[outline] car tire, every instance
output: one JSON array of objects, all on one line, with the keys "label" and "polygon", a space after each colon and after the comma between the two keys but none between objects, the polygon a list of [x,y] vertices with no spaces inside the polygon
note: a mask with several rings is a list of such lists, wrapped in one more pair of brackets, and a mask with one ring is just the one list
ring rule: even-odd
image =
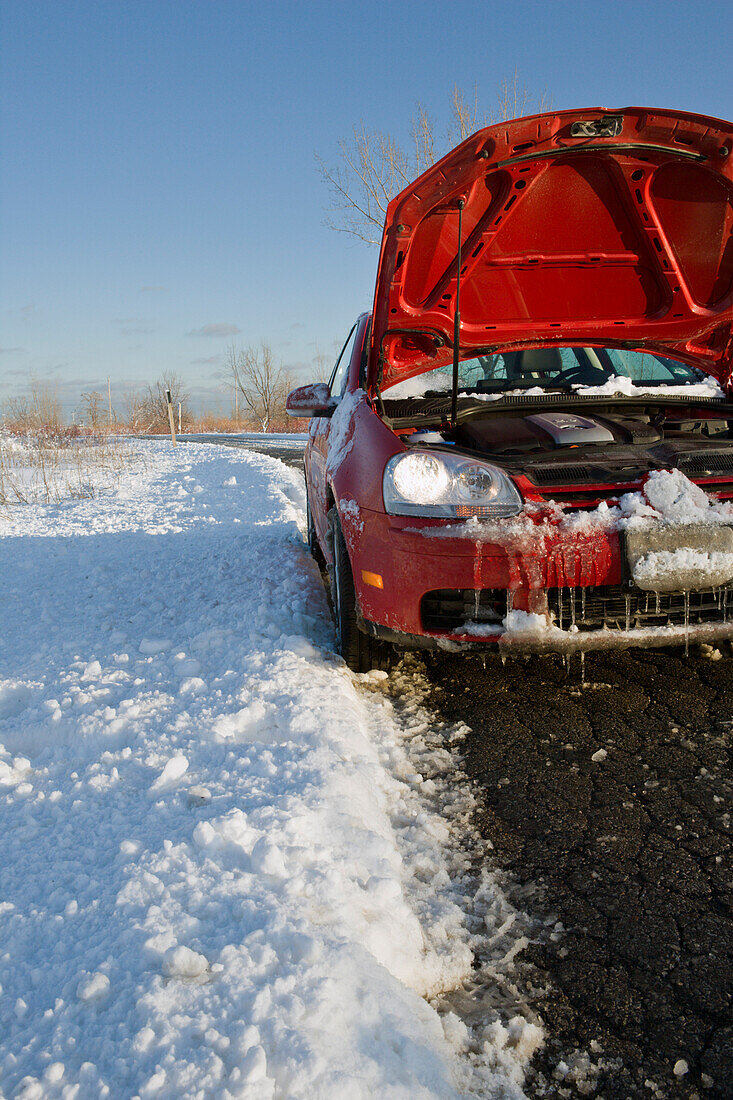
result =
[{"label": "car tire", "polygon": [[321,569],[325,568],[325,560],[319,544],[312,512],[307,484],[306,485],[306,536],[307,544],[311,554]]},{"label": "car tire", "polygon": [[329,514],[334,563],[330,570],[332,604],[336,635],[336,649],[347,665],[354,672],[363,673],[375,669],[387,671],[395,659],[395,651],[393,646],[367,635],[358,628],[355,587],[347,547],[335,508]]}]

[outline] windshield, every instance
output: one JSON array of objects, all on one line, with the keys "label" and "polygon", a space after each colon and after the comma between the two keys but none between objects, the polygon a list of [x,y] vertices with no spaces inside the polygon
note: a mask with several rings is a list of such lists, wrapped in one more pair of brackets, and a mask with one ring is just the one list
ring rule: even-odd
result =
[{"label": "windshield", "polygon": [[[510,390],[568,390],[603,387],[610,383],[609,390],[617,383],[620,390],[627,391],[637,386],[647,388],[688,385],[713,382],[702,371],[670,358],[644,351],[597,347],[549,347],[500,352],[465,359],[459,363],[459,391],[465,392],[497,394]],[[447,364],[416,377],[400,382],[384,391],[389,398],[419,397],[451,391],[453,364]]]}]

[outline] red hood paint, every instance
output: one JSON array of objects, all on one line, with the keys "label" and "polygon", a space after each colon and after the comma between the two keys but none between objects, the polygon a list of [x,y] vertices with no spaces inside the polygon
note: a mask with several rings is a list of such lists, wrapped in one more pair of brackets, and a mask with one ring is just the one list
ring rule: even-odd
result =
[{"label": "red hood paint", "polygon": [[369,364],[370,389],[411,377],[451,361],[456,288],[459,201],[463,199],[459,344],[462,358],[482,348],[546,344],[610,344],[645,347],[685,359],[726,382],[731,372],[733,304],[733,124],[696,115],[639,108],[591,109],[549,113],[507,122],[478,131],[423,174],[388,206],[378,271]]}]

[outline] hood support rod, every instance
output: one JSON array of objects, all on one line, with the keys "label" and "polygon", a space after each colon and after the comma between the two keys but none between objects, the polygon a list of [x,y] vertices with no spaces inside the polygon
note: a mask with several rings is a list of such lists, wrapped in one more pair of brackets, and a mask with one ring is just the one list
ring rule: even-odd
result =
[{"label": "hood support rod", "polygon": [[457,420],[457,409],[459,362],[460,307],[460,292],[461,270],[462,214],[465,202],[461,197],[458,201],[458,239],[457,260],[456,293],[454,320],[452,390],[451,409],[451,427],[455,428]]}]

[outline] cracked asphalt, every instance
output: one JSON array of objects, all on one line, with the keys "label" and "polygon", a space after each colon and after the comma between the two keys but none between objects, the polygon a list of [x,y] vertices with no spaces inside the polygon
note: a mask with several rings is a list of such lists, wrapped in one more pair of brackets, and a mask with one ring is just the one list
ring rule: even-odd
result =
[{"label": "cracked asphalt", "polygon": [[481,662],[479,658],[441,657],[427,664],[433,706],[442,719],[469,725],[462,766],[481,792],[480,831],[492,844],[497,865],[510,873],[525,900],[530,886],[537,916],[555,921],[555,932],[525,952],[528,982],[550,1038],[527,1087],[535,1097],[594,1095],[616,1100],[634,1097],[733,1098],[733,768],[733,659],[728,646],[722,659],[670,650],[588,655],[583,686],[578,662],[568,678],[560,658]]}]

